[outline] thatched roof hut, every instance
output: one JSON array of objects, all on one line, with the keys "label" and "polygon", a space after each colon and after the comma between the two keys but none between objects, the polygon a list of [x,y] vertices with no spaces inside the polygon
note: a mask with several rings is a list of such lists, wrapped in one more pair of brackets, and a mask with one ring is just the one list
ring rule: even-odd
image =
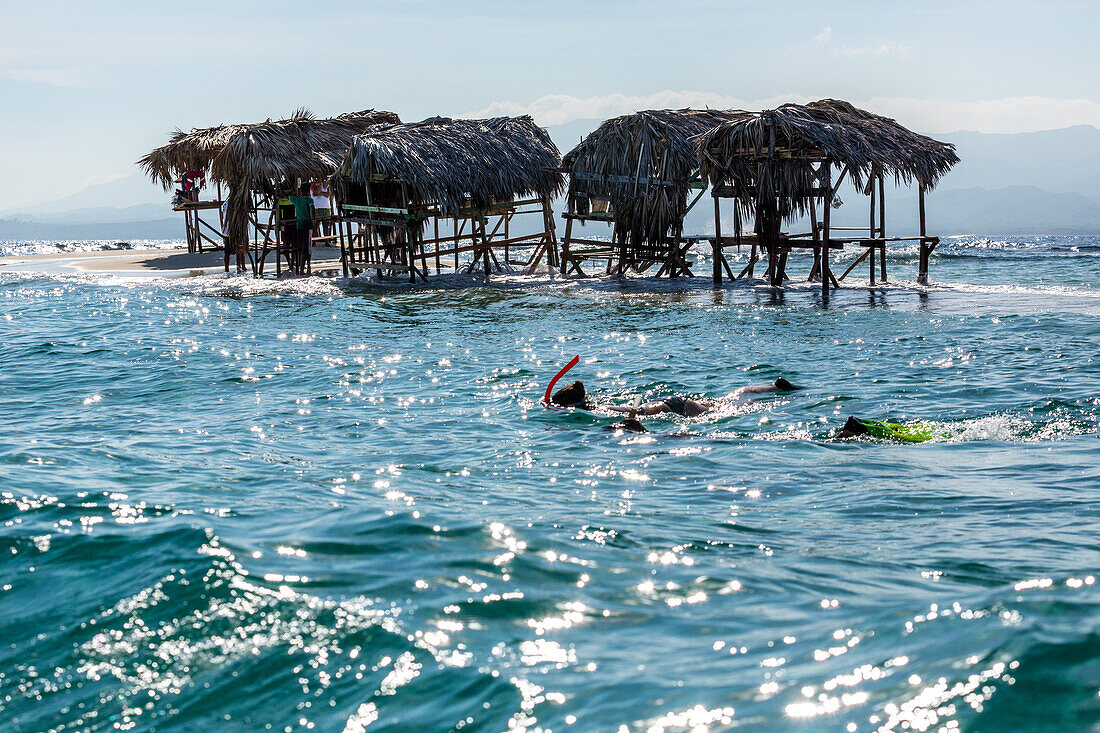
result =
[{"label": "thatched roof hut", "polygon": [[153,151],[139,161],[140,166],[167,189],[179,176],[188,171],[210,171],[214,180],[226,183],[230,189],[227,216],[230,239],[238,253],[238,268],[243,267],[248,236],[248,224],[253,192],[273,193],[276,185],[284,179],[316,179],[330,176],[355,135],[376,126],[400,123],[398,116],[391,112],[368,110],[318,120],[305,109],[297,111],[290,119],[252,124],[234,124],[194,130],[188,133],[177,131],[168,144]]},{"label": "thatched roof hut", "polygon": [[959,160],[951,144],[943,143],[905,128],[894,120],[867,112],[841,100],[826,99],[804,105],[788,104],[772,110],[749,114],[720,124],[696,138],[701,172],[711,185],[731,185],[738,204],[754,214],[767,207],[782,218],[805,213],[810,199],[822,196],[822,164],[847,170],[856,186],[868,194],[873,181],[881,177],[893,177],[897,183],[916,183],[928,190]]},{"label": "thatched roof hut", "polygon": [[562,168],[570,174],[569,197],[572,202],[579,195],[589,198],[610,200],[615,222],[632,243],[664,241],[673,226],[679,225],[685,213],[691,178],[698,168],[696,145],[692,138],[722,123],[730,123],[743,117],[746,113],[735,111],[681,109],[643,111],[607,120],[564,157]]},{"label": "thatched roof hut", "polygon": [[394,125],[373,130],[355,137],[339,165],[336,175],[337,182],[369,183],[380,176],[405,183],[412,202],[439,204],[442,213],[451,214],[465,207],[487,208],[497,201],[528,195],[551,197],[561,190],[560,153],[544,129],[535,124],[530,116],[484,119],[431,118],[418,123]]},{"label": "thatched roof hut", "polygon": [[391,112],[371,110],[344,114],[330,119],[317,119],[306,110],[299,110],[291,118],[254,124],[232,124],[175,133],[168,144],[154,150],[139,161],[139,165],[152,177],[168,188],[179,175],[187,171],[210,171],[214,179],[223,181],[232,187],[243,184],[252,189],[262,188],[265,182],[294,178],[317,178],[330,176],[355,135],[377,125],[400,123],[398,116]]}]

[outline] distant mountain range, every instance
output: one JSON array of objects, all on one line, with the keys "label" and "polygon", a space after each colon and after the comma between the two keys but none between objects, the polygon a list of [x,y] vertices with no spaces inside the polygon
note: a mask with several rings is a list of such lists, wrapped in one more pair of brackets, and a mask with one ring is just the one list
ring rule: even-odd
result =
[{"label": "distant mountain range", "polygon": [[171,210],[168,193],[139,172],[112,181],[90,186],[72,195],[32,206],[0,211],[0,239],[10,240],[43,239],[47,240],[124,239],[183,239],[183,218]]},{"label": "distant mountain range", "polygon": [[[927,197],[928,231],[942,235],[967,234],[1100,233],[1100,128],[1076,126],[1057,130],[1011,134],[961,132],[933,136],[956,144],[961,161]],[[63,198],[16,210],[0,211],[0,239],[142,239],[183,238],[183,218],[170,210],[167,193],[138,172],[85,190]],[[904,187],[887,191],[887,226],[889,233],[911,233],[917,228],[916,193]],[[840,190],[844,204],[832,217],[836,225],[861,225],[867,222],[867,201],[849,186]],[[551,136],[564,154],[601,122],[585,120],[548,128]],[[713,232],[712,207],[699,205],[688,217],[686,231],[693,233]]]}]

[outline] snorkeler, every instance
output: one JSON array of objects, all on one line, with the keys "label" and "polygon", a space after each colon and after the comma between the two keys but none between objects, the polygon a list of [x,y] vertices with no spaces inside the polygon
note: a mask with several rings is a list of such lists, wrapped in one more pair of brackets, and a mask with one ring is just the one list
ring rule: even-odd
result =
[{"label": "snorkeler", "polygon": [[935,436],[933,429],[927,424],[918,422],[910,423],[899,423],[874,420],[850,416],[834,438],[838,440],[852,439],[864,435],[876,438],[912,443],[926,442]]},{"label": "snorkeler", "polygon": [[[677,395],[634,407],[627,407],[608,405],[599,407],[610,411],[630,414],[633,423],[635,415],[648,416],[670,413],[688,417],[693,417],[713,411],[723,405],[744,400],[749,395],[795,391],[803,388],[781,377],[771,384],[743,387],[722,398],[699,400]],[[555,392],[549,402],[558,406],[592,410],[598,408],[589,398],[582,382],[578,380]]]}]

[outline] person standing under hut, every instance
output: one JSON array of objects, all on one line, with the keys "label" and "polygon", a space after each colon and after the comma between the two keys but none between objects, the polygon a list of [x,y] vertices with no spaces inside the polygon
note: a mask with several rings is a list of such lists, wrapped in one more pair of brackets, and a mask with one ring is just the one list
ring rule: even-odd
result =
[{"label": "person standing under hut", "polygon": [[297,236],[297,229],[295,209],[290,197],[293,191],[292,184],[285,179],[278,187],[278,195],[276,203],[277,213],[277,221],[282,244],[277,254],[277,259],[285,254],[288,266],[292,268],[292,254],[296,248]]},{"label": "person standing under hut", "polygon": [[289,200],[293,206],[295,214],[296,230],[296,240],[293,249],[293,260],[292,269],[299,275],[310,274],[310,251],[311,231],[313,227],[313,200],[310,194],[310,186],[309,182],[304,182],[299,186],[298,195],[289,195]]},{"label": "person standing under hut", "polygon": [[321,182],[315,182],[310,185],[314,208],[314,237],[331,236],[333,227],[331,213],[328,184]]}]

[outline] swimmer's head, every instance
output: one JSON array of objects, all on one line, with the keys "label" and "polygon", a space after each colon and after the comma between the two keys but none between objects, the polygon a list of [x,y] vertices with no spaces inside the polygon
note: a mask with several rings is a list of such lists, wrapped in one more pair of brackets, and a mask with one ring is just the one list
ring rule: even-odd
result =
[{"label": "swimmer's head", "polygon": [[774,385],[775,389],[781,391],[792,391],[804,389],[804,387],[793,384],[783,377],[780,377],[775,380]]},{"label": "swimmer's head", "polygon": [[583,383],[578,380],[556,391],[551,398],[551,403],[563,407],[579,407],[583,408],[587,406],[586,392]]},{"label": "swimmer's head", "polygon": [[837,439],[848,439],[863,435],[869,432],[865,425],[859,420],[853,416],[849,416],[847,420],[835,437]]}]

